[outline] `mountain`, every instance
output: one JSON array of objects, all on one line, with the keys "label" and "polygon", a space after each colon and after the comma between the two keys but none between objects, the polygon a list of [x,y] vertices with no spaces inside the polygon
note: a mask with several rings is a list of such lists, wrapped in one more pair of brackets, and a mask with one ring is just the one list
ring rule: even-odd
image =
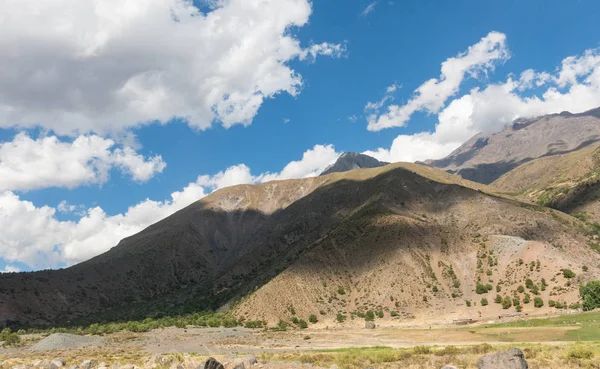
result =
[{"label": "mountain", "polygon": [[[562,277],[561,269],[569,268],[577,274],[577,282],[600,277],[600,255],[588,246],[589,237],[581,233],[579,220],[553,210],[526,204],[496,192],[494,188],[468,181],[437,169],[416,164],[397,163],[377,168],[361,169],[311,178],[271,182],[258,185],[240,185],[219,190],[121,242],[109,251],[90,260],[65,269],[0,275],[0,324],[15,326],[54,324],[73,322],[140,318],[168,314],[179,314],[230,305],[238,318],[263,319],[274,325],[280,319],[289,319],[293,307],[298,317],[306,320],[314,313],[322,324],[336,324],[337,316],[348,316],[347,324],[360,324],[361,319],[351,320],[351,313],[359,316],[367,309],[380,310],[384,317],[381,322],[430,320],[435,321],[457,317],[495,316],[501,311],[500,305],[492,303],[497,290],[510,297],[528,277],[538,284],[545,278],[549,287],[540,292],[542,298],[573,302],[578,299],[577,284]],[[529,304],[523,308],[531,313],[550,308],[536,309]],[[477,294],[488,283],[493,291]],[[485,307],[478,304],[486,296],[491,303]],[[470,307],[465,306],[465,299],[474,304]]]},{"label": "mountain", "polygon": [[570,152],[600,141],[600,107],[577,115],[565,112],[527,119],[518,119],[509,127],[500,132],[492,134],[478,134],[466,142],[445,158],[438,160],[428,160],[425,164],[457,174],[467,179],[482,183],[489,184],[505,173],[532,159]]},{"label": "mountain", "polygon": [[571,214],[586,214],[592,221],[600,223],[600,145],[596,144],[570,153],[539,158],[526,163],[506,173],[492,183],[492,185],[506,192],[514,194],[524,200],[533,202],[543,206],[548,206]]},{"label": "mountain", "polygon": [[346,152],[339,157],[335,163],[325,168],[325,169],[320,175],[325,175],[336,172],[343,172],[361,168],[374,168],[383,166],[390,163],[382,162],[370,156],[363,154],[352,152]]}]

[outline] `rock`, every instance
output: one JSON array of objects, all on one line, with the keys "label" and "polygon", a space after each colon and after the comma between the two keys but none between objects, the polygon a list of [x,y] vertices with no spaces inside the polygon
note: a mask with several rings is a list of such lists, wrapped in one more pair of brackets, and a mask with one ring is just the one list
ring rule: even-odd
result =
[{"label": "rock", "polygon": [[55,364],[54,363],[50,363],[47,367],[49,369],[59,369],[59,367]]},{"label": "rock", "polygon": [[375,329],[376,325],[373,321],[366,321],[365,324],[365,328],[368,329]]},{"label": "rock", "polygon": [[174,359],[160,355],[154,355],[146,362],[146,366],[150,368],[155,368],[159,366],[166,366],[172,363]]},{"label": "rock", "polygon": [[307,368],[311,368],[314,366],[310,363],[306,363],[302,366],[304,367]]},{"label": "rock", "polygon": [[181,364],[175,363],[171,365],[170,368],[171,369],[184,369],[184,368]]},{"label": "rock", "polygon": [[73,365],[68,368],[70,369],[80,369],[80,366],[78,365]]},{"label": "rock", "polygon": [[335,365],[337,364],[332,364],[330,367],[330,369],[340,369],[339,366]]},{"label": "rock", "polygon": [[91,369],[95,367],[96,366],[96,362],[93,360],[87,360],[83,361],[81,365],[80,364],[81,369]]},{"label": "rock", "polygon": [[214,358],[211,357],[205,362],[204,369],[224,369],[224,366]]},{"label": "rock", "polygon": [[120,369],[120,363],[116,362],[114,362],[112,366],[112,369]]},{"label": "rock", "polygon": [[34,367],[47,368],[50,366],[50,365],[51,364],[46,361],[40,360],[38,360],[33,363],[33,365]]},{"label": "rock", "polygon": [[64,359],[60,358],[56,358],[50,362],[53,364],[57,366],[59,368],[65,366],[66,363]]},{"label": "rock", "polygon": [[249,367],[250,366],[257,364],[258,362],[257,358],[253,355],[247,355],[244,360],[248,363]]},{"label": "rock", "polygon": [[232,368],[234,369],[245,369],[245,366],[243,362],[241,362],[239,363]]},{"label": "rock", "polygon": [[520,349],[516,348],[512,348],[512,349],[495,354],[489,354],[482,357],[478,360],[477,365],[478,369],[528,369],[528,365],[523,353]]},{"label": "rock", "polygon": [[138,367],[132,364],[125,364],[125,365],[120,368],[122,369],[138,369]]},{"label": "rock", "polygon": [[442,368],[440,369],[457,369],[457,367],[449,365],[447,365]]}]

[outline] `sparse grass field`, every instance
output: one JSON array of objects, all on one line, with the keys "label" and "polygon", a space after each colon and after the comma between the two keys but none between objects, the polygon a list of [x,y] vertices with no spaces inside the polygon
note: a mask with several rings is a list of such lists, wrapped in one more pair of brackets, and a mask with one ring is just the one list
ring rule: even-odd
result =
[{"label": "sparse grass field", "polygon": [[[459,368],[476,368],[477,360],[486,353],[502,351],[512,347],[517,347],[523,350],[531,368],[600,368],[600,311],[538,319],[516,320],[509,323],[427,329],[326,330],[294,330],[275,332],[262,329],[224,328],[171,328],[155,330],[147,333],[137,332],[118,332],[105,335],[106,347],[38,353],[26,351],[26,346],[16,349],[0,349],[0,362],[11,360],[7,368],[20,363],[31,362],[38,359],[48,360],[54,357],[64,357],[69,363],[79,363],[83,360],[93,358],[99,362],[144,365],[153,353],[167,354],[186,368],[194,368],[209,356],[227,361],[227,355],[233,353],[240,355],[251,352],[263,360],[271,362],[280,361],[309,363],[316,367],[328,368],[334,364],[341,368],[355,369],[368,367],[383,368],[440,368],[446,365],[453,365]],[[31,337],[24,337],[24,342],[32,342]]]}]

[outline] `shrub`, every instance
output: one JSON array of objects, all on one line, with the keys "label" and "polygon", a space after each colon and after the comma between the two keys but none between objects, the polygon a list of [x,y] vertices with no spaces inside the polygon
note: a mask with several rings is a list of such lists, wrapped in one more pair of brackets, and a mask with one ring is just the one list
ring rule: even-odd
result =
[{"label": "shrub", "polygon": [[471,305],[471,301],[467,300],[464,302],[466,302],[466,306],[469,307],[471,307],[472,303]]},{"label": "shrub", "polygon": [[336,320],[340,323],[344,322],[346,320],[346,316],[340,312],[338,312],[336,318]]},{"label": "shrub", "polygon": [[532,280],[530,279],[526,279],[526,287],[529,289],[531,289],[533,285],[534,285]]},{"label": "shrub", "polygon": [[310,321],[313,325],[314,324],[318,322],[317,316],[313,314],[312,313],[309,317],[309,323]]},{"label": "shrub", "polygon": [[297,325],[299,322],[298,318],[297,317],[293,317],[291,320],[292,323]]},{"label": "shrub", "polygon": [[515,307],[517,312],[521,312],[523,309],[521,305],[518,305]]},{"label": "shrub", "polygon": [[477,282],[476,287],[476,293],[479,294],[483,294],[488,292],[492,290],[493,288],[490,284],[484,285],[479,282]]},{"label": "shrub", "polygon": [[459,288],[460,286],[460,281],[457,279],[453,279],[453,287],[455,288]]},{"label": "shrub", "polygon": [[587,350],[582,348],[578,348],[569,352],[567,356],[570,359],[591,359],[595,356],[594,355],[593,351]]},{"label": "shrub", "polygon": [[263,328],[265,325],[266,324],[262,321],[256,320],[254,321],[248,321],[245,323],[245,327],[248,328]]},{"label": "shrub", "polygon": [[416,354],[430,354],[431,350],[430,347],[426,346],[416,346],[413,348],[413,352]]},{"label": "shrub", "polygon": [[503,309],[507,309],[511,307],[512,306],[512,302],[510,298],[511,297],[505,296],[502,302],[502,307]]},{"label": "shrub", "polygon": [[288,326],[288,323],[280,319],[277,325],[277,329],[282,331],[286,331]]},{"label": "shrub", "polygon": [[570,310],[571,309],[580,309],[581,307],[581,305],[578,301],[577,303],[573,303],[568,306]]},{"label": "shrub", "polygon": [[488,300],[486,298],[482,298],[480,302],[482,306],[487,306],[488,304]]},{"label": "shrub", "polygon": [[308,328],[308,325],[306,321],[302,319],[300,319],[298,323],[298,326],[302,329],[304,329]]},{"label": "shrub", "polygon": [[585,264],[582,268],[583,272],[587,272],[588,270],[588,268]]},{"label": "shrub", "polygon": [[496,291],[497,293],[501,292],[501,288],[500,284],[497,284],[496,287]]},{"label": "shrub", "polygon": [[527,293],[526,293],[523,300],[523,303],[528,304],[530,302],[531,298],[529,294]]},{"label": "shrub", "polygon": [[569,269],[563,269],[563,276],[568,279],[574,278],[577,275]]},{"label": "shrub", "polygon": [[600,307],[600,281],[596,280],[588,282],[587,284],[581,284],[579,290],[580,288],[580,295],[583,301],[582,307],[584,311],[592,310]]},{"label": "shrub", "polygon": [[495,303],[500,304],[502,303],[502,297],[499,295],[497,295],[495,299]]},{"label": "shrub", "polygon": [[369,309],[365,315],[365,320],[368,321],[373,321],[375,317],[375,315],[373,311],[370,310]]},{"label": "shrub", "polygon": [[439,291],[437,286],[435,284],[432,289],[433,292],[436,293]]},{"label": "shrub", "polygon": [[384,313],[383,310],[378,310],[376,313],[376,314],[378,318],[382,318],[384,317]]},{"label": "shrub", "polygon": [[491,276],[493,274],[492,270],[487,269],[489,270],[486,271],[486,275],[489,276]]},{"label": "shrub", "polygon": [[21,341],[20,336],[16,333],[10,333],[0,338],[3,339],[4,343],[3,345],[6,347],[17,346],[19,345]]},{"label": "shrub", "polygon": [[551,307],[555,307],[556,303],[554,300],[549,300],[548,302],[548,306]]},{"label": "shrub", "polygon": [[396,311],[391,311],[390,314],[391,317],[395,317],[399,316],[399,313]]},{"label": "shrub", "polygon": [[543,299],[541,297],[537,296],[534,299],[534,306],[537,308],[539,308],[543,306],[544,304]]},{"label": "shrub", "polygon": [[523,286],[521,285],[519,285],[517,289],[518,292],[520,293],[524,293],[524,289],[525,290]]},{"label": "shrub", "polygon": [[345,295],[345,289],[342,287],[338,287],[338,291],[337,289],[338,294],[343,295]]},{"label": "shrub", "polygon": [[520,304],[520,298],[518,296],[514,296],[513,299],[513,306],[519,306]]}]

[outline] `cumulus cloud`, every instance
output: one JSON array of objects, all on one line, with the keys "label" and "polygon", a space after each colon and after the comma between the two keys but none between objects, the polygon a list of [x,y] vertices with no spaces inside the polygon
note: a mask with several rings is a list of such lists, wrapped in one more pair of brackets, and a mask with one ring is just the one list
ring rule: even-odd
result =
[{"label": "cumulus cloud", "polygon": [[116,168],[136,181],[147,181],[165,168],[166,164],[160,155],[146,158],[129,147],[115,148],[115,141],[94,135],[82,135],[71,141],[61,141],[57,136],[49,136],[33,139],[25,133],[18,133],[12,141],[0,142],[0,190],[29,190],[53,187],[61,187],[72,188],[87,184],[102,184],[108,180],[110,169]]},{"label": "cumulus cloud", "polygon": [[32,202],[23,200],[16,193],[9,191],[0,192],[0,227],[2,234],[0,241],[0,257],[9,262],[21,262],[32,268],[44,268],[68,265],[85,260],[106,251],[117,244],[120,240],[137,232],[198,200],[217,189],[238,184],[260,183],[272,180],[305,177],[318,174],[328,165],[335,161],[339,155],[332,146],[317,145],[305,152],[300,160],[289,162],[280,173],[265,173],[253,175],[249,167],[243,164],[235,165],[214,175],[202,175],[179,191],[173,192],[168,199],[161,201],[148,199],[128,208],[124,214],[109,215],[100,207],[87,208],[84,214],[77,221],[61,221],[57,219],[57,212],[72,212],[81,211],[80,207],[62,201],[56,208],[48,206],[37,207]]},{"label": "cumulus cloud", "polygon": [[16,273],[22,271],[18,268],[10,265],[8,265],[2,270],[0,270],[0,273]]},{"label": "cumulus cloud", "polygon": [[389,105],[386,112],[382,114],[373,114],[368,117],[368,130],[377,131],[387,128],[404,126],[413,114],[418,111],[424,111],[435,114],[443,108],[448,98],[457,94],[460,86],[466,76],[475,77],[493,70],[496,63],[505,61],[510,57],[505,41],[507,36],[498,32],[491,32],[477,43],[469,47],[467,51],[448,59],[442,63],[440,77],[427,80],[415,90],[412,98],[404,105]]},{"label": "cumulus cloud", "polygon": [[3,16],[0,28],[0,127],[42,127],[62,135],[74,135],[93,132],[103,135],[123,132],[129,128],[157,121],[164,124],[175,118],[185,119],[191,127],[204,130],[217,121],[228,127],[237,124],[249,125],[264,100],[281,93],[296,95],[303,86],[302,77],[288,65],[294,59],[314,61],[318,55],[341,57],[345,51],[345,45],[327,43],[313,44],[304,49],[290,29],[306,25],[312,10],[309,0],[235,0],[209,1],[210,11],[203,13],[188,0],[57,0],[51,1],[23,0],[15,7],[12,1],[0,0],[0,12]]},{"label": "cumulus cloud", "polygon": [[477,133],[492,133],[501,130],[520,117],[532,117],[565,111],[578,113],[600,106],[600,49],[591,49],[580,55],[565,58],[555,72],[539,71],[527,69],[518,76],[510,75],[503,81],[473,88],[467,93],[449,102],[438,114],[438,121],[434,132],[423,132],[412,135],[399,135],[393,142],[390,148],[382,148],[366,152],[380,160],[391,161],[412,161],[441,158],[448,154]]}]

